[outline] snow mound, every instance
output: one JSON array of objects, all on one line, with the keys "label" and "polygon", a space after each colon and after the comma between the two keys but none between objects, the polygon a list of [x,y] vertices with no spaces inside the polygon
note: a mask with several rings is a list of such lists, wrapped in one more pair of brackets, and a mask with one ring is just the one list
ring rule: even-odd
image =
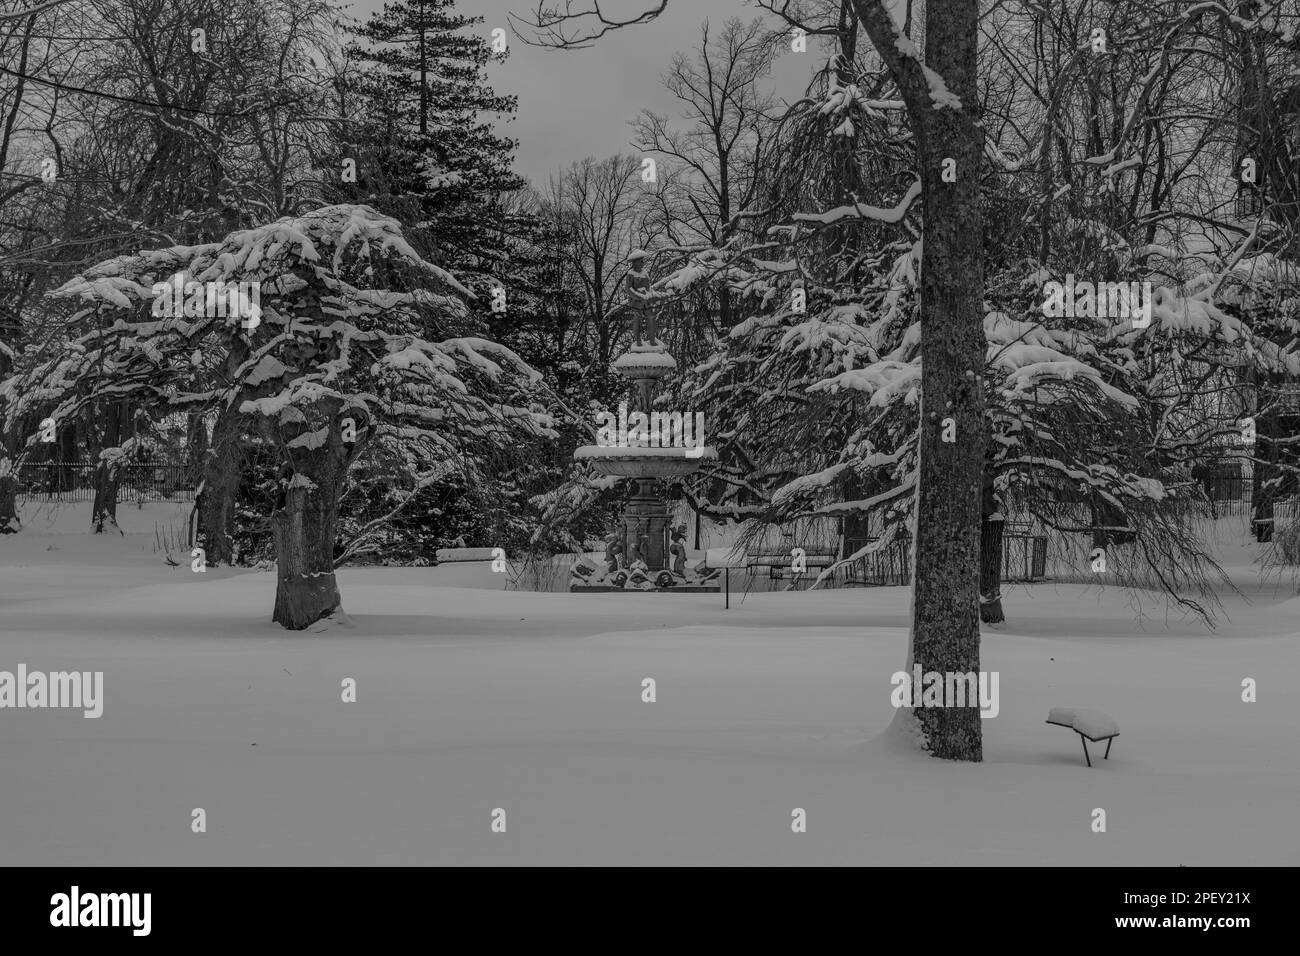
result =
[{"label": "snow mound", "polygon": [[346,613],[341,606],[339,606],[306,629],[312,633],[321,633],[340,628],[351,630],[356,630],[356,624]]}]

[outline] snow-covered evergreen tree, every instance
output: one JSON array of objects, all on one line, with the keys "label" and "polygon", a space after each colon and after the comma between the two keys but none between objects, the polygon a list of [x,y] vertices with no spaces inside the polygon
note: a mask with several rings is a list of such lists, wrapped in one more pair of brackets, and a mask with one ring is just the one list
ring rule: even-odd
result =
[{"label": "snow-covered evergreen tree", "polygon": [[515,142],[497,133],[494,123],[513,114],[517,98],[496,94],[488,84],[486,66],[505,59],[506,52],[494,52],[485,31],[480,30],[485,18],[457,12],[454,0],[392,0],[357,31],[362,41],[351,48],[350,55],[362,69],[353,83],[352,95],[359,97],[358,121],[340,127],[339,155],[356,160],[356,185],[340,182],[331,169],[336,194],[347,201],[362,201],[406,224],[414,247],[425,257],[452,269],[476,292],[501,275],[502,241],[490,212],[498,195],[520,189],[524,182],[510,169]]},{"label": "snow-covered evergreen tree", "polygon": [[[363,206],[340,205],[231,234],[221,243],[164,250],[111,260],[66,283],[55,295],[78,306],[69,321],[75,327],[93,313],[99,328],[69,343],[66,354],[5,385],[7,414],[16,421],[31,403],[57,401],[55,416],[70,416],[90,402],[146,400],[155,414],[198,406],[225,415],[238,441],[254,428],[280,466],[272,515],[279,579],[274,619],[289,628],[303,628],[336,610],[340,600],[334,576],[337,509],[352,468],[363,452],[415,492],[459,469],[473,482],[484,458],[551,432],[550,419],[532,393],[539,376],[508,348],[475,336],[453,334],[465,318],[464,289],[449,273],[417,256],[395,221]],[[259,283],[260,311],[215,315],[215,299],[188,295],[179,314],[158,315],[156,286],[174,279],[199,291]],[[438,328],[449,337],[431,342],[421,333]]]}]

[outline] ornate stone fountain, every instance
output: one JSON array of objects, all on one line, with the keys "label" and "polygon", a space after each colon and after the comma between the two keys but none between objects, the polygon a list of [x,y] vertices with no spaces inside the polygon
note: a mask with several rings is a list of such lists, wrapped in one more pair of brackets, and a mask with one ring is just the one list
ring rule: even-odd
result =
[{"label": "ornate stone fountain", "polygon": [[[619,526],[608,542],[603,568],[580,562],[573,575],[571,591],[653,590],[674,591],[717,591],[716,574],[704,567],[686,568],[685,527],[669,529],[669,511],[662,480],[695,474],[708,460],[717,460],[716,450],[703,445],[703,429],[694,429],[694,446],[653,447],[635,440],[583,446],[574,451],[574,460],[591,464],[600,474],[631,479],[631,493]],[[676,369],[676,363],[657,334],[655,313],[650,303],[650,279],[645,269],[646,252],[638,250],[629,256],[627,313],[633,318],[634,344],[613,363],[616,372],[631,383],[634,412],[629,416],[621,405],[618,436],[628,435],[627,419],[641,413],[647,421],[664,421],[665,413],[651,413],[660,381]],[[691,412],[677,417],[678,435],[683,434],[682,422]]]}]

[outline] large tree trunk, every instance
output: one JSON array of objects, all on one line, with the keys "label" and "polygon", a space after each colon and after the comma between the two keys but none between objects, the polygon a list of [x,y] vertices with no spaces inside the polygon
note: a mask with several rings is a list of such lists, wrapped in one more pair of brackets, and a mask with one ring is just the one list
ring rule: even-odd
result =
[{"label": "large tree trunk", "polygon": [[[247,422],[239,412],[240,396],[222,406],[214,423],[210,444],[206,450],[203,477],[196,494],[198,517],[198,538],[209,564],[234,564],[233,517],[238,496],[240,471],[244,463],[244,432]],[[236,338],[224,362],[224,376],[227,381],[235,380],[238,369],[249,356],[249,344],[241,338]]]},{"label": "large tree trunk", "polygon": [[[922,399],[914,593],[913,660],[924,672],[979,672],[979,586],[981,506],[985,430],[982,376],[986,347],[983,326],[982,216],[977,182],[982,153],[982,130],[970,126],[971,119],[942,109],[921,136],[924,201],[924,242],[921,283]],[[958,707],[946,699],[944,708],[922,707],[915,710],[931,753],[939,757],[979,761],[983,758],[979,705]],[[931,68],[946,77],[960,75],[960,47],[968,47],[972,61],[978,28],[972,15],[964,28],[968,37],[951,36],[962,18],[933,12],[944,8],[932,3],[926,13]],[[950,184],[940,182],[941,158],[951,156],[966,173]],[[955,424],[956,441],[942,441],[946,418]],[[975,95],[973,88],[957,95],[972,105]]]},{"label": "large tree trunk", "polygon": [[106,461],[101,459],[99,454],[105,449],[117,447],[121,442],[123,421],[128,413],[126,404],[109,405],[102,413],[103,418],[102,439],[97,449],[94,476],[94,499],[92,513],[92,527],[94,534],[103,533],[105,529],[121,531],[117,524],[116,508],[121,472],[126,463],[120,460]]},{"label": "large tree trunk", "polygon": [[21,523],[17,512],[16,503],[18,468],[22,457],[19,452],[19,443],[16,436],[21,432],[17,431],[8,436],[0,433],[0,534],[15,533],[21,531]]},{"label": "large tree trunk", "polygon": [[288,629],[302,630],[339,609],[341,600],[334,571],[334,550],[338,505],[347,471],[360,443],[343,443],[338,415],[332,415],[327,440],[317,449],[287,448],[288,457],[281,474],[281,494],[272,517],[277,559],[277,586],[273,620]]},{"label": "large tree trunk", "polygon": [[[986,427],[982,378],[986,347],[983,325],[983,222],[979,186],[985,136],[979,122],[976,83],[976,48],[979,32],[977,0],[927,4],[925,14],[925,63],[960,101],[960,108],[935,101],[935,87],[897,39],[893,17],[879,0],[856,0],[855,4],[874,45],[888,63],[905,97],[916,138],[921,172],[924,223],[920,305],[922,338],[922,403],[920,424],[912,630],[908,670],[919,664],[923,672],[978,672],[981,502]],[[981,716],[977,700],[961,706],[945,698],[943,707],[912,708],[929,753],[940,758],[982,760]],[[942,181],[945,158],[956,161],[956,182]],[[955,441],[943,441],[947,418],[955,428]]]},{"label": "large tree trunk", "polygon": [[53,459],[58,462],[57,468],[52,469],[49,491],[61,493],[72,492],[77,486],[77,475],[72,465],[77,459],[78,446],[76,421],[63,423],[56,435],[56,443],[57,451]]},{"label": "large tree trunk", "polygon": [[980,579],[980,619],[982,623],[992,624],[1005,622],[1000,589],[1003,565],[1003,535],[1005,518],[999,507],[991,482],[985,484],[982,505]]},{"label": "large tree trunk", "polygon": [[96,465],[94,475],[94,498],[92,514],[92,529],[95,534],[103,533],[106,529],[121,532],[117,522],[116,507],[121,463],[100,461]]},{"label": "large tree trunk", "polygon": [[198,538],[208,565],[234,564],[234,544],[231,535],[241,467],[244,461],[241,417],[235,407],[225,407],[220,412],[214,424],[212,439],[204,460],[202,480],[197,494],[198,522]]},{"label": "large tree trunk", "polygon": [[334,537],[337,514],[338,486],[322,480],[323,476],[318,471],[312,480],[314,488],[304,482],[306,473],[293,473],[283,478],[287,485],[281,503],[272,517],[277,559],[277,584],[273,620],[289,629],[304,629],[336,610],[341,601],[333,566]]}]

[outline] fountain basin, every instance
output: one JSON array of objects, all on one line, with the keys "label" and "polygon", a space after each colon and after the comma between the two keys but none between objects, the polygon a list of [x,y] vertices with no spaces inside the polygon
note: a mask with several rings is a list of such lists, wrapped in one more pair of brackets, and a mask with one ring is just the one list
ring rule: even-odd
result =
[{"label": "fountain basin", "polygon": [[669,448],[605,446],[581,446],[573,452],[575,461],[589,461],[601,474],[617,477],[657,479],[687,476],[699,470],[706,462],[717,461],[716,449],[707,446],[697,449],[674,447]]},{"label": "fountain basin", "polygon": [[651,346],[634,346],[614,361],[612,367],[618,374],[631,379],[644,379],[659,380],[676,369],[676,362],[668,352],[663,349],[662,344]]}]

